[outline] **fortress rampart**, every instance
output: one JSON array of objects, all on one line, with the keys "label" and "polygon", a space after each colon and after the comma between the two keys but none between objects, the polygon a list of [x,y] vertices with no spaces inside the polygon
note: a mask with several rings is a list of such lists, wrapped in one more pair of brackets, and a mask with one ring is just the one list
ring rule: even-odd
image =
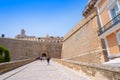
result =
[{"label": "fortress rampart", "polygon": [[85,62],[100,63],[104,62],[108,59],[106,57],[105,59],[106,53],[105,54],[106,50],[104,49],[103,48],[104,42],[98,38],[98,32],[97,34],[98,28],[97,19],[98,17],[95,10],[93,8],[92,13],[93,14],[90,14],[87,18],[83,18],[74,28],[73,26],[73,29],[65,35],[63,42],[62,55],[62,59],[68,59],[80,61]]},{"label": "fortress rampart", "polygon": [[61,57],[61,53],[62,45],[61,43],[49,43],[41,42],[31,41],[25,40],[21,40],[6,38],[0,38],[0,45],[4,46],[8,48],[10,52],[10,56],[12,61],[17,60],[21,60],[31,58],[35,58],[41,56],[43,55],[41,54],[46,54],[48,56],[56,58],[60,58]]}]

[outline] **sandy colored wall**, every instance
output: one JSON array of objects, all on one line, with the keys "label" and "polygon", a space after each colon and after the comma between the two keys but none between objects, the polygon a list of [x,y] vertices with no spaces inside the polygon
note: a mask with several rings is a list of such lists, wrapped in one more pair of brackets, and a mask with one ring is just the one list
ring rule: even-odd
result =
[{"label": "sandy colored wall", "polygon": [[[98,37],[97,29],[98,31],[97,16],[96,17],[95,12],[92,13],[94,14],[92,14],[87,18],[85,18],[78,23],[78,25],[77,25],[69,32],[68,33],[64,38],[64,40],[62,50],[62,58],[65,59],[69,59],[82,61],[94,63],[100,63],[105,61],[103,57],[103,55],[102,57],[103,53],[102,50],[101,41]],[[98,60],[98,57],[99,56],[94,56],[100,53],[101,55],[99,57],[100,57],[98,61],[97,58]],[[97,60],[97,61],[96,62],[93,60]]]},{"label": "sandy colored wall", "polygon": [[29,63],[35,61],[35,59],[27,59],[23,60],[15,61],[11,62],[1,63],[0,66],[0,74],[2,74],[6,72],[14,69]]},{"label": "sandy colored wall", "polygon": [[54,43],[46,43],[31,41],[20,40],[5,38],[0,38],[0,45],[2,45],[8,48],[10,52],[11,60],[20,60],[30,58],[35,58],[42,55],[43,53],[47,54],[47,56],[59,58],[61,57],[61,54],[62,44]]},{"label": "sandy colored wall", "polygon": [[81,74],[88,78],[90,80],[120,80],[120,68],[119,67],[115,67],[111,65],[96,64],[91,64],[93,63],[89,64],[91,63],[78,62],[69,60],[65,60],[53,59],[54,61],[60,64],[65,67],[69,68],[75,71],[79,74]]},{"label": "sandy colored wall", "polygon": [[108,36],[106,38],[108,42],[109,49],[111,56],[113,54],[120,53],[118,45],[118,41],[117,40],[116,35],[117,34],[113,33]]},{"label": "sandy colored wall", "polygon": [[102,27],[103,26],[109,22],[110,20],[110,16],[107,8],[108,0],[101,0],[99,4],[98,3],[98,7],[100,14],[99,12],[102,23]]},{"label": "sandy colored wall", "polygon": [[98,6],[100,9],[101,10],[104,6],[105,8],[106,3],[107,5],[108,0],[100,0],[100,4],[99,2]]},{"label": "sandy colored wall", "polygon": [[107,9],[103,11],[100,15],[102,22],[103,27],[106,23],[107,24],[110,20],[110,15],[108,14],[108,10]]}]

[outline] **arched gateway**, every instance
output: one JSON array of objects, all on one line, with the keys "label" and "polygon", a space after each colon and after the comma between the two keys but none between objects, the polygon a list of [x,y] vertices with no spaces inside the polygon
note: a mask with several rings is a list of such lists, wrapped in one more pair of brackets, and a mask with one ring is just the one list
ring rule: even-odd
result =
[{"label": "arched gateway", "polygon": [[46,57],[48,55],[46,53],[42,53],[41,55],[42,57]]}]

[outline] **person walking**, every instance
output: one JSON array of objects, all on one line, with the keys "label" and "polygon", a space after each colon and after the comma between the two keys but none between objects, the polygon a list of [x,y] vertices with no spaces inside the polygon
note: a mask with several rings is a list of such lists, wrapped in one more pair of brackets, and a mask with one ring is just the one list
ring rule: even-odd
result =
[{"label": "person walking", "polygon": [[52,58],[48,57],[47,60],[48,66],[50,63],[50,59]]}]

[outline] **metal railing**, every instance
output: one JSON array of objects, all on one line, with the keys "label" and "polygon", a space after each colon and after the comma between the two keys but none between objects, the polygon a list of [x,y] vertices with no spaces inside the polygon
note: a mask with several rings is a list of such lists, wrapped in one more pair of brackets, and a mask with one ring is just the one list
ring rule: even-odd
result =
[{"label": "metal railing", "polygon": [[118,24],[119,22],[120,24],[120,14],[119,14],[115,17],[102,27],[100,28],[99,28],[98,32],[98,36],[99,36],[110,29],[111,28]]}]

